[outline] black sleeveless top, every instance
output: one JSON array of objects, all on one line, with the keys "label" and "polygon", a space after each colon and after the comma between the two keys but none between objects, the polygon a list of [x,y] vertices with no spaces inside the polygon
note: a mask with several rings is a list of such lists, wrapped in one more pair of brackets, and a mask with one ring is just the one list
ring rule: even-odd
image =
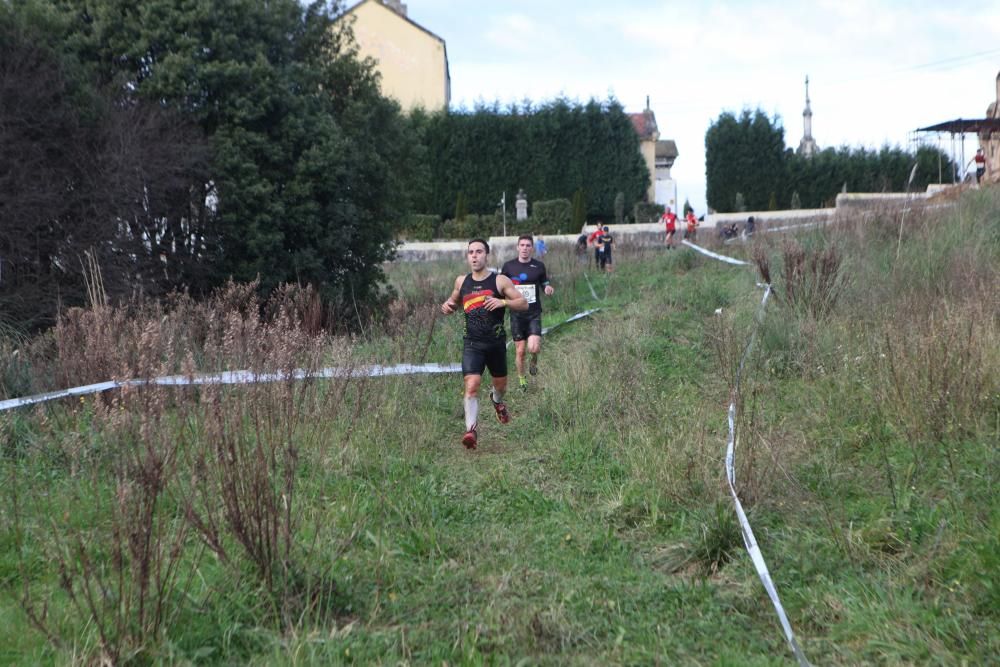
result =
[{"label": "black sleeveless top", "polygon": [[487,297],[503,298],[496,285],[497,274],[490,272],[488,276],[481,280],[474,280],[471,273],[466,276],[460,289],[460,297],[465,316],[464,338],[469,341],[492,342],[503,342],[505,338],[504,319],[505,309],[501,308],[491,311],[486,310],[484,304]]}]

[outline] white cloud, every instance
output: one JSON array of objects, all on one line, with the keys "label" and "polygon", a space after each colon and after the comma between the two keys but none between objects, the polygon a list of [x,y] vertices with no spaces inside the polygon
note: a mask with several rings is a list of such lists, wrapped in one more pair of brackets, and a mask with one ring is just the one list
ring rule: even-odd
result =
[{"label": "white cloud", "polygon": [[[704,210],[704,132],[721,111],[758,107],[783,118],[787,145],[797,146],[802,131],[803,77],[810,74],[814,134],[822,146],[904,144],[915,128],[953,118],[981,116],[994,95],[994,79],[1000,66],[1000,53],[956,59],[1000,47],[1000,7],[968,0],[953,0],[945,5],[928,0],[902,1],[819,0],[795,4],[766,0],[727,2],[624,0],[612,5],[600,0],[579,0],[571,6],[554,0],[508,0],[500,5],[471,3],[455,6],[433,0],[410,0],[410,15],[448,40],[454,99],[460,104],[478,100],[545,101],[560,95],[578,99],[605,98],[611,90],[629,111],[642,109],[649,94],[663,136],[677,140],[680,154],[674,169],[681,197],[688,195],[699,209]],[[415,16],[424,4],[433,17]]]}]

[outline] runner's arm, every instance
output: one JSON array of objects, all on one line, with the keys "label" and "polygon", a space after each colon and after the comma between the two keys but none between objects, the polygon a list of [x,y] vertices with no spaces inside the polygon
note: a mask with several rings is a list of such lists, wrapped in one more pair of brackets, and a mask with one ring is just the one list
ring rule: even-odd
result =
[{"label": "runner's arm", "polygon": [[550,283],[549,279],[547,275],[547,270],[544,270],[540,278],[541,285],[543,286],[544,293],[549,296],[550,296],[554,293],[554,289]]},{"label": "runner's arm", "polygon": [[441,306],[441,312],[446,315],[450,315],[456,311],[459,305],[458,300],[460,296],[461,281],[464,281],[464,276],[457,276],[454,287],[452,292],[448,298]]},{"label": "runner's arm", "polygon": [[514,286],[510,279],[502,275],[497,275],[497,288],[504,297],[500,299],[492,297],[488,297],[484,303],[485,308],[490,311],[507,306],[513,311],[526,311],[529,305],[526,299]]}]

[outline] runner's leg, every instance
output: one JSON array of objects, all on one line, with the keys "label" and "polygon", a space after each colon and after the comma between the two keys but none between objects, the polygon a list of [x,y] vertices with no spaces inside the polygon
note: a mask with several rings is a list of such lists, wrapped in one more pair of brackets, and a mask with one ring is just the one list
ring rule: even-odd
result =
[{"label": "runner's leg", "polygon": [[529,368],[529,373],[534,376],[537,372],[537,360],[541,345],[541,336],[539,335],[533,334],[528,337],[527,344],[527,351],[531,354],[531,358]]},{"label": "runner's leg", "polygon": [[530,347],[530,336],[528,340],[519,340],[515,341],[515,363],[518,376],[522,378],[525,374],[524,364],[526,347]]},{"label": "runner's leg", "polygon": [[480,388],[482,375],[466,375],[464,378],[464,402],[466,431],[473,430],[477,424],[478,416],[478,392]]},{"label": "runner's leg", "polygon": [[491,397],[494,403],[502,403],[507,384],[507,377],[503,377],[501,378],[493,378],[493,387],[491,393]]}]

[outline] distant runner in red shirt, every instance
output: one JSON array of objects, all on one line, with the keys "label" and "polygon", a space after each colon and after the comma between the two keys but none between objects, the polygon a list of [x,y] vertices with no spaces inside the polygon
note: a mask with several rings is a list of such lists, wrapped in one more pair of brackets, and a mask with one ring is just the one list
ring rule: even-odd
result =
[{"label": "distant runner in red shirt", "polygon": [[595,248],[595,262],[597,266],[602,268],[601,263],[604,250],[604,245],[601,241],[604,232],[603,231],[602,221],[598,220],[596,230],[590,234],[587,240],[588,245],[593,245]]},{"label": "distant runner in red shirt", "polygon": [[696,235],[696,230],[698,223],[697,219],[694,214],[693,210],[689,210],[685,218],[687,225],[685,238],[695,239]]},{"label": "distant runner in red shirt", "polygon": [[667,207],[661,219],[662,219],[665,225],[665,239],[668,249],[673,249],[673,238],[676,232],[677,215],[668,207]]}]

